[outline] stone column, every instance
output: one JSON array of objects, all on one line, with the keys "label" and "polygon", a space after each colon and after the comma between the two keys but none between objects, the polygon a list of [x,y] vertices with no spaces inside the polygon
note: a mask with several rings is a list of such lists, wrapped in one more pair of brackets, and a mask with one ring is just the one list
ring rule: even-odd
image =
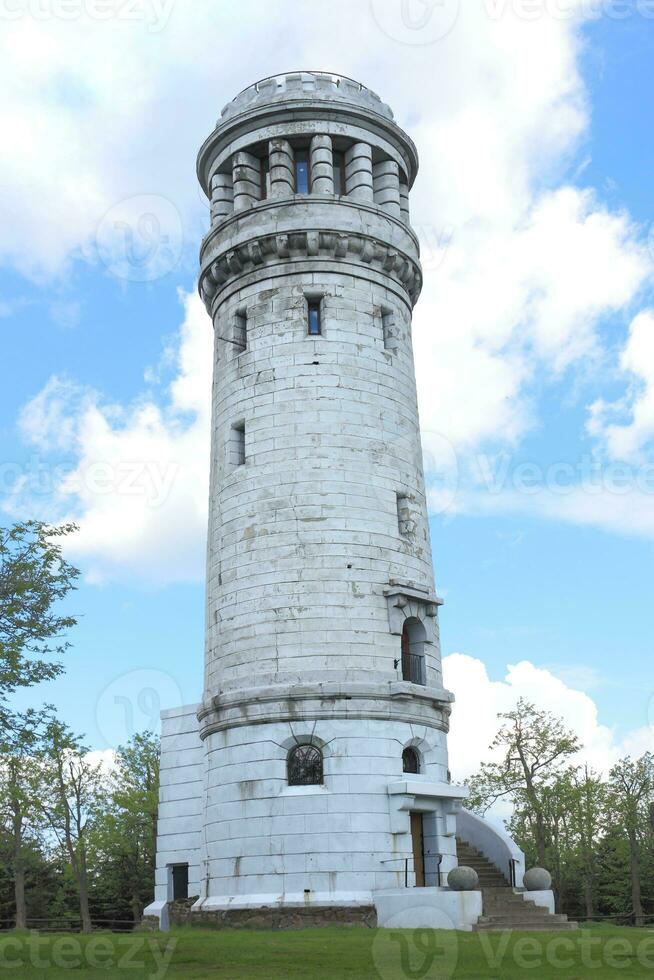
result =
[{"label": "stone column", "polygon": [[345,153],[346,195],[362,202],[374,202],[372,167],[372,149],[370,145],[365,143],[354,143]]},{"label": "stone column", "polygon": [[325,135],[317,135],[312,138],[310,150],[311,182],[311,193],[334,195],[333,157],[331,136]]},{"label": "stone column", "polygon": [[406,181],[400,180],[400,209],[402,218],[408,225],[410,222],[409,191],[408,185]]},{"label": "stone column", "polygon": [[399,167],[395,161],[388,159],[375,164],[373,168],[374,199],[377,204],[390,214],[400,217],[400,194]]},{"label": "stone column", "polygon": [[270,174],[270,197],[287,197],[293,195],[295,182],[294,175],[294,156],[292,147],[288,141],[280,138],[271,140],[269,144]]},{"label": "stone column", "polygon": [[231,173],[217,173],[212,178],[211,189],[210,217],[212,226],[218,224],[234,211],[234,200],[233,179]]},{"label": "stone column", "polygon": [[260,159],[245,151],[237,151],[233,157],[233,181],[234,211],[244,210],[252,206],[261,197],[260,184]]}]

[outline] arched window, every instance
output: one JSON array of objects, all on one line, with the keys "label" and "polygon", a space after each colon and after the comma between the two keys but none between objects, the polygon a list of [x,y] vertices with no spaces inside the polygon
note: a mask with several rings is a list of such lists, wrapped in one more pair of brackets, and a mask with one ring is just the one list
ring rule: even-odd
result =
[{"label": "arched window", "polygon": [[426,685],[424,650],[424,644],[426,637],[426,631],[420,620],[413,618],[405,620],[401,641],[402,676],[404,680],[421,685]]},{"label": "arched window", "polygon": [[411,747],[406,747],[403,751],[402,755],[403,771],[404,773],[417,774],[420,772],[420,761],[417,751]]},{"label": "arched window", "polygon": [[300,744],[293,747],[288,754],[287,765],[288,785],[311,785],[323,783],[323,758],[321,750],[313,744]]}]

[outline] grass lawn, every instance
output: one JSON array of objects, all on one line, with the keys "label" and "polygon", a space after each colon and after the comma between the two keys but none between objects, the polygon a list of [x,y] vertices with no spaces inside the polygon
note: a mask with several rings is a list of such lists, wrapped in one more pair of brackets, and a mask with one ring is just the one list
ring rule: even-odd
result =
[{"label": "grass lawn", "polygon": [[485,980],[572,978],[654,977],[654,931],[610,926],[595,926],[570,933],[461,933],[426,930],[373,930],[343,927],[277,932],[268,931],[177,929],[167,934],[145,933],[41,936],[34,932],[0,933],[0,978],[60,978],[75,974],[87,980],[111,977],[142,978],[216,978],[220,980],[286,980],[290,978],[346,978],[352,980],[424,980],[454,978]]}]

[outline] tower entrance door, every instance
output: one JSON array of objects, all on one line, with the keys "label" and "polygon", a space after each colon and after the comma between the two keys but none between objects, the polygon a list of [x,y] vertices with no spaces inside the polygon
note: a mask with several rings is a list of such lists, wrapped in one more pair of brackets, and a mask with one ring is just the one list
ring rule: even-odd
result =
[{"label": "tower entrance door", "polygon": [[424,848],[423,814],[419,812],[410,812],[410,821],[414,869],[415,875],[415,883],[416,887],[425,887]]}]

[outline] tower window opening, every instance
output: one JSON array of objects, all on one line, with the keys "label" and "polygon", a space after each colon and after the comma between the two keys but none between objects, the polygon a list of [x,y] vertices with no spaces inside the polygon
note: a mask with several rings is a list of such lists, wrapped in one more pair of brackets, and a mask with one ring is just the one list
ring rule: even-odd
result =
[{"label": "tower window opening", "polygon": [[308,327],[308,334],[311,336],[321,336],[322,330],[321,301],[317,299],[308,299],[308,319],[307,323]]},{"label": "tower window opening", "polygon": [[300,744],[295,746],[289,751],[287,761],[287,768],[288,784],[292,786],[311,785],[319,785],[323,783],[323,756],[321,751],[317,746],[310,744]]},{"label": "tower window opening", "polygon": [[411,538],[415,532],[416,526],[416,522],[410,497],[405,494],[398,493],[396,496],[397,506],[397,511],[398,529],[401,535],[406,538]]},{"label": "tower window opening", "polygon": [[260,165],[260,196],[262,200],[264,200],[270,197],[270,158],[268,153],[261,158]]},{"label": "tower window opening", "polygon": [[391,351],[395,351],[398,347],[395,321],[395,317],[393,311],[383,308],[382,311],[382,328],[384,349]]},{"label": "tower window opening", "polygon": [[420,763],[418,754],[414,748],[410,747],[406,747],[402,753],[403,772],[411,774],[420,774]]},{"label": "tower window opening", "polygon": [[232,425],[228,449],[228,458],[232,466],[240,466],[244,464],[246,460],[245,449],[245,422],[239,422]]},{"label": "tower window opening", "polygon": [[247,311],[243,309],[237,312],[234,319],[233,340],[235,351],[237,354],[247,350]]},{"label": "tower window opening", "polygon": [[337,197],[345,195],[345,153],[337,151],[333,153],[333,171],[334,193]]},{"label": "tower window opening", "polygon": [[402,674],[403,680],[424,686],[426,685],[425,659],[423,650],[426,633],[424,626],[418,619],[408,619],[404,625],[401,640],[401,652]]},{"label": "tower window opening", "polygon": [[309,194],[310,190],[310,171],[309,154],[307,150],[296,150],[294,166],[295,168],[295,194]]}]

